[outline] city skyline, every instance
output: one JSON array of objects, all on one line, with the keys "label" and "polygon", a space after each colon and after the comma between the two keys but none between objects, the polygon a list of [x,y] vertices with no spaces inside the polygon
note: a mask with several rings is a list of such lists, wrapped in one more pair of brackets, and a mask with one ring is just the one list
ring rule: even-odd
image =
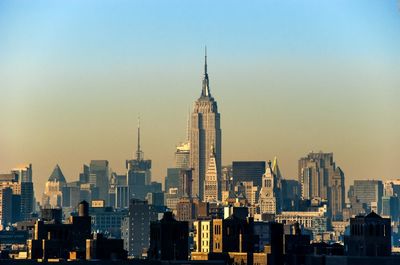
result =
[{"label": "city skyline", "polygon": [[[0,22],[9,21],[11,26],[0,26],[0,33],[6,37],[0,43],[2,77],[0,81],[0,108],[1,128],[0,172],[7,172],[19,163],[32,163],[36,195],[42,194],[45,183],[57,163],[68,181],[77,180],[83,164],[96,159],[107,159],[115,172],[125,173],[125,160],[134,158],[136,139],[136,115],[142,113],[142,147],[146,158],[153,160],[153,179],[163,181],[167,168],[173,166],[175,145],[185,139],[186,115],[187,109],[198,96],[201,84],[203,46],[207,43],[209,50],[209,71],[212,76],[212,93],[218,101],[224,139],[222,145],[223,165],[242,160],[268,160],[279,157],[283,178],[297,179],[297,160],[311,151],[334,152],[336,161],[346,174],[346,190],[354,179],[395,178],[400,176],[396,167],[400,146],[400,114],[396,100],[399,96],[399,54],[400,40],[394,31],[400,24],[400,19],[395,0],[379,5],[370,1],[351,3],[341,8],[324,3],[319,6],[311,1],[305,4],[311,11],[290,1],[280,4],[277,13],[288,15],[288,20],[270,26],[272,19],[257,11],[253,19],[244,15],[243,26],[234,19],[240,13],[236,6],[230,7],[226,23],[216,16],[223,6],[216,4],[210,12],[210,20],[202,22],[200,14],[203,8],[188,13],[196,16],[189,25],[179,26],[177,18],[169,20],[165,29],[153,28],[157,37],[172,38],[163,45],[154,43],[146,50],[143,45],[152,39],[151,34],[135,27],[125,35],[123,20],[112,17],[109,27],[103,21],[104,34],[112,34],[114,27],[122,27],[112,35],[113,41],[100,44],[104,37],[98,33],[89,34],[89,29],[104,18],[105,13],[89,16],[90,6],[83,4],[65,4],[68,11],[62,11],[53,6],[36,13],[36,7],[29,6],[31,20],[43,17],[25,29],[17,21],[22,16],[19,4],[2,3],[4,15]],[[78,22],[90,17],[81,32],[70,34],[79,27],[66,17],[56,18],[60,14],[69,15],[78,6],[85,10],[74,15]],[[258,21],[269,30],[267,34],[252,35],[254,46],[245,38],[238,38],[235,33],[245,34],[248,29],[253,34],[263,28],[256,25]],[[244,9],[254,11],[259,7],[267,13],[271,2],[265,4],[255,3]],[[320,26],[315,25],[313,19],[306,19],[308,14],[318,15],[322,21]],[[188,42],[184,33],[193,30],[200,35]],[[121,13],[131,26],[136,21],[126,12]],[[227,26],[226,36],[218,37],[222,28],[213,25]],[[50,18],[57,21],[53,27],[42,24]],[[154,23],[160,26],[169,17],[164,15]],[[26,35],[31,36],[31,46],[21,42]],[[288,9],[289,3],[301,9],[296,13]],[[312,37],[302,36],[302,27],[306,28]],[[138,45],[133,43],[135,33],[140,33]],[[329,34],[338,39],[331,45]],[[155,16],[162,13],[158,6],[154,11]],[[103,54],[105,64],[95,57]],[[134,14],[143,7],[135,5]],[[111,4],[97,7],[102,10]],[[183,5],[182,10],[193,10]],[[116,52],[115,46],[122,48]]]}]

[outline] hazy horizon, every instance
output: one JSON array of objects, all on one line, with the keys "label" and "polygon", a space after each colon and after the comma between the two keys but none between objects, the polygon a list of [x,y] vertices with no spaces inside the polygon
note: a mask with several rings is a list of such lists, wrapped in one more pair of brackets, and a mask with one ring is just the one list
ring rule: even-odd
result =
[{"label": "hazy horizon", "polygon": [[185,139],[188,110],[200,95],[204,58],[204,45],[208,50],[208,65],[211,93],[218,103],[222,132],[222,160],[224,165],[241,160],[271,160],[277,155],[283,177],[297,178],[297,160],[312,151],[333,152],[336,163],[345,172],[346,188],[355,179],[384,179],[400,177],[397,162],[400,157],[400,13],[397,1],[287,1],[227,2],[184,3],[179,1],[164,2],[114,1],[2,1],[0,5],[0,172],[8,172],[19,163],[32,163],[36,198],[40,201],[45,182],[58,163],[68,181],[77,180],[84,164],[96,159],[106,159],[117,174],[125,173],[125,160],[133,158],[136,148],[137,114],[141,116],[142,149],[146,159],[153,159],[153,179],[162,183],[168,167],[173,167],[175,146]]}]

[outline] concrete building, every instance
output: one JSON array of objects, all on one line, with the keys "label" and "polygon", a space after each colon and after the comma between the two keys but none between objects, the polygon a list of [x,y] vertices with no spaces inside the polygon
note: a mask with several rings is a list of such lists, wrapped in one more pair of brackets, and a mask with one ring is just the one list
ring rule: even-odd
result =
[{"label": "concrete building", "polygon": [[176,147],[175,156],[175,167],[178,168],[190,168],[190,142],[188,138],[186,141],[180,144]]},{"label": "concrete building", "polygon": [[209,146],[214,146],[216,165],[219,181],[221,177],[221,140],[220,117],[218,110],[217,103],[212,96],[210,92],[209,81],[207,70],[207,54],[205,57],[205,65],[204,76],[202,86],[202,91],[200,96],[194,104],[193,112],[191,117],[190,138],[190,166],[193,170],[193,179],[192,188],[193,196],[197,196],[202,200],[204,197],[204,183],[207,167],[209,164],[211,150]]}]

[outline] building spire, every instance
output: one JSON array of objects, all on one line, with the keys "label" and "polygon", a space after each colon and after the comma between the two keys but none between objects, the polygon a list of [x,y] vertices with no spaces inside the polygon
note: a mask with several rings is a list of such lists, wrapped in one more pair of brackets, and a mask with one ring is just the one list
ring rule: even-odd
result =
[{"label": "building spire", "polygon": [[138,120],[137,137],[137,144],[136,159],[138,160],[142,160],[143,158],[143,152],[141,151],[140,142],[140,115],[138,115]]},{"label": "building spire", "polygon": [[209,81],[207,69],[207,47],[205,47],[205,57],[204,72],[204,76],[202,84],[202,92],[201,96],[204,97],[211,97],[209,86]]}]

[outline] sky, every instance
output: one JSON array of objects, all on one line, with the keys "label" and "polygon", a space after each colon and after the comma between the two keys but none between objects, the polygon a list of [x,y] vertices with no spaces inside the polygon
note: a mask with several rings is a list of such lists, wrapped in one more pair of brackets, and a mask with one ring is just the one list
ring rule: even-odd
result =
[{"label": "sky", "polygon": [[399,177],[400,138],[400,4],[394,0],[346,0],[192,1],[90,1],[53,1],[0,1],[0,172],[8,172],[19,163],[32,163],[36,196],[40,201],[44,183],[58,163],[68,181],[77,180],[83,164],[95,159],[108,159],[113,170],[121,174],[125,172],[125,160],[133,158],[136,147],[137,115],[141,115],[142,147],[146,159],[153,159],[153,180],[163,181],[167,167],[173,167],[175,146],[185,139],[187,114],[201,93],[205,44],[208,50],[208,68],[211,92],[217,101],[221,116],[223,165],[236,160],[271,160],[277,155],[284,178],[297,178],[297,160],[311,151],[333,152],[335,161],[345,173],[347,187],[355,179],[386,179]]}]

